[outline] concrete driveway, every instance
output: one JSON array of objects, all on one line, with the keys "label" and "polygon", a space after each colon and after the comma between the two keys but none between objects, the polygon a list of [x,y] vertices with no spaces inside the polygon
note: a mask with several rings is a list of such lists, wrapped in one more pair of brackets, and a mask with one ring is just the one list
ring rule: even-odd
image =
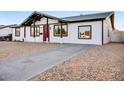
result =
[{"label": "concrete driveway", "polygon": [[46,51],[42,52],[38,52],[27,56],[17,57],[19,58],[13,58],[5,60],[0,60],[0,80],[7,80],[5,81],[9,80],[10,82],[10,80],[14,81],[23,80],[28,80],[36,75],[41,73],[45,71],[46,70],[47,70],[56,65],[62,63],[66,60],[80,53],[80,52],[84,52],[93,47],[94,46],[88,45],[80,45],[66,44],[62,44],[61,47],[54,49],[50,49]]}]

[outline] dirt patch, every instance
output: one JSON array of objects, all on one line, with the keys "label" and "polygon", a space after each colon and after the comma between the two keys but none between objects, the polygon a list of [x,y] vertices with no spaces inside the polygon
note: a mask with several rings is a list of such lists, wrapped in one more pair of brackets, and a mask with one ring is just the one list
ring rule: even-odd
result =
[{"label": "dirt patch", "polygon": [[50,44],[46,43],[48,44],[40,43],[35,43],[21,42],[0,42],[0,59],[5,59],[19,56],[23,56],[31,54],[36,52],[45,51],[51,48],[55,48],[60,47],[60,44]]},{"label": "dirt patch", "polygon": [[104,81],[109,80],[124,80],[124,43],[111,43],[101,46],[97,46],[84,53],[82,53],[79,55],[68,60],[62,64],[61,64],[50,69],[45,72],[44,72],[40,74],[35,77],[34,76],[31,80],[65,80],[71,80],[75,81],[76,80],[80,81],[81,79],[82,81],[91,80],[89,81],[95,80],[99,81],[104,80]]}]

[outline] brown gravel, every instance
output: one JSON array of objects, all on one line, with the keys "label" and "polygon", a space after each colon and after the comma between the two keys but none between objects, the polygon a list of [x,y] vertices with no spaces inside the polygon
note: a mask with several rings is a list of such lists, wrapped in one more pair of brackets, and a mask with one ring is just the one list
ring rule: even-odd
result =
[{"label": "brown gravel", "polygon": [[73,59],[68,60],[62,64],[61,64],[50,69],[45,72],[42,73],[31,79],[32,80],[67,80],[76,80],[78,81],[83,80],[81,81],[87,80],[91,80],[89,81],[95,80],[99,81],[104,80],[102,81],[110,80],[114,81],[115,80],[121,81],[119,80],[124,80],[124,43],[111,43],[101,46],[97,46],[88,51],[77,56],[72,58]]},{"label": "brown gravel", "polygon": [[43,51],[44,51],[51,48],[55,48],[61,46],[58,44],[50,44],[36,43],[21,42],[0,42],[0,59],[5,59],[14,57],[28,55],[36,52]]}]

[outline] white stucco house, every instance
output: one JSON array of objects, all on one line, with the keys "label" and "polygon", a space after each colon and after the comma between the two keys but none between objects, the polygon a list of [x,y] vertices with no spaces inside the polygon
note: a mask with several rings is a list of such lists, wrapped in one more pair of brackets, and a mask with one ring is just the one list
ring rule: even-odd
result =
[{"label": "white stucco house", "polygon": [[32,42],[38,42],[61,43],[65,43],[84,44],[93,44],[102,45],[110,42],[111,40],[111,36],[110,34],[113,30],[114,32],[114,12],[108,12],[93,14],[84,15],[74,16],[63,18],[58,18],[53,16],[38,12],[35,11],[28,17],[18,26],[14,26],[12,30],[12,37],[13,41],[17,41]]},{"label": "white stucco house", "polygon": [[13,25],[0,25],[0,38],[2,36],[6,36],[10,34],[12,34],[12,28],[11,27],[15,26]]},{"label": "white stucco house", "polygon": [[5,40],[3,41],[7,40],[11,41],[12,39],[12,31],[13,33],[12,27],[16,25],[0,25],[0,41],[1,41]]}]

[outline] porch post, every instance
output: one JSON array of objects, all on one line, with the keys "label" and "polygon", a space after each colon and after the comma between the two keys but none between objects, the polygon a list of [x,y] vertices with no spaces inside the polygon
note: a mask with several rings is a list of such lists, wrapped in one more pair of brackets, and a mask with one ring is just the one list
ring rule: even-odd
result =
[{"label": "porch post", "polygon": [[26,26],[24,26],[24,38],[26,38]]},{"label": "porch post", "polygon": [[35,37],[35,21],[33,22],[34,34],[34,39]]},{"label": "porch post", "polygon": [[49,42],[49,26],[48,22],[49,24],[48,20],[48,16],[46,21],[47,29],[47,36]]},{"label": "porch post", "polygon": [[61,24],[61,31],[60,29],[61,35],[61,39],[63,37],[62,32],[62,22]]},{"label": "porch post", "polygon": [[102,19],[102,46],[104,43],[104,23]]}]

